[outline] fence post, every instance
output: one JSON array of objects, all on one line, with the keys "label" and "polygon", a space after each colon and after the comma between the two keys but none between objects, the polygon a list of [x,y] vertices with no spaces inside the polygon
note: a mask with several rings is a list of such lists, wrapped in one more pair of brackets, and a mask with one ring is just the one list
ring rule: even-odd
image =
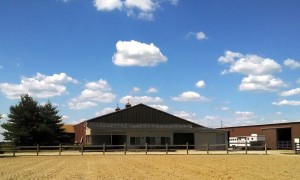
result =
[{"label": "fence post", "polygon": [[267,155],[267,145],[265,141],[265,155]]},{"label": "fence post", "polygon": [[148,145],[149,144],[145,143],[145,153],[147,156],[148,149]]},{"label": "fence post", "polygon": [[81,155],[83,155],[84,148],[84,144],[82,142],[81,147]]},{"label": "fence post", "polygon": [[186,146],[187,154],[189,154],[189,143],[187,141]]},{"label": "fence post", "polygon": [[226,153],[229,154],[228,147],[228,142],[227,140],[225,145],[226,151]]},{"label": "fence post", "polygon": [[247,154],[248,149],[247,151],[248,148],[247,147],[247,141],[245,141],[245,153]]},{"label": "fence post", "polygon": [[37,144],[37,151],[36,152],[38,157],[39,153],[39,144]]},{"label": "fence post", "polygon": [[124,155],[126,155],[126,153],[127,145],[125,141],[124,146]]},{"label": "fence post", "polygon": [[168,143],[166,143],[166,154],[168,154]]},{"label": "fence post", "polygon": [[103,143],[103,155],[105,155],[105,143]]},{"label": "fence post", "polygon": [[13,144],[13,157],[15,157],[16,150],[16,146],[14,142]]},{"label": "fence post", "polygon": [[207,143],[207,154],[209,154],[209,143]]},{"label": "fence post", "polygon": [[59,155],[61,155],[62,149],[62,144],[59,144]]}]

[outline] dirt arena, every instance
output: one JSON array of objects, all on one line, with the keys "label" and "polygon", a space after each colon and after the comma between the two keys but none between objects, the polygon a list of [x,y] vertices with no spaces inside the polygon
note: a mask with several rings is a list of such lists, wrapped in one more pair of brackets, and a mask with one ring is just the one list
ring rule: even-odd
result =
[{"label": "dirt arena", "polygon": [[258,179],[300,179],[300,155],[95,155],[73,156],[65,155],[67,156],[26,156],[8,157],[0,158],[0,179],[64,179]]}]

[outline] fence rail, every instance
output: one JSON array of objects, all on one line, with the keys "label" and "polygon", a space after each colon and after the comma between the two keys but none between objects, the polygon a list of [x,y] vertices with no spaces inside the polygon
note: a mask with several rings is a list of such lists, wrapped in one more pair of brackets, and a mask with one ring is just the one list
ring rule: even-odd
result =
[{"label": "fence rail", "polygon": [[[12,145],[8,148],[1,148],[3,153],[7,154],[11,154],[12,156],[21,155],[54,155],[71,154],[75,155],[87,153],[87,154],[91,153],[98,154],[96,153],[109,154],[171,154],[247,154],[253,152],[246,144],[244,149],[234,149],[226,144],[204,144],[196,146],[192,144],[174,145],[167,144],[163,145],[154,145],[150,144],[140,145],[128,145],[125,143],[122,145],[108,145],[104,144],[100,145],[82,145],[84,144],[76,145],[66,145],[44,146],[37,145],[35,146],[16,146]],[[266,154],[267,154],[267,149],[265,143],[263,147],[259,146],[261,150],[254,153]]]}]

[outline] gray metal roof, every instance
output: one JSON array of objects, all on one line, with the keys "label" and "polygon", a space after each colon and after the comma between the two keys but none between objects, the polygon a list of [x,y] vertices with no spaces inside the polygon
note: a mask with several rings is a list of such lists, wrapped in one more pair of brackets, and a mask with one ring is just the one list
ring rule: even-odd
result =
[{"label": "gray metal roof", "polygon": [[205,127],[195,123],[173,115],[157,109],[148,106],[143,104],[140,104],[127,108],[114,112],[101,116],[93,118],[87,121],[88,124],[94,124],[94,123],[107,125],[108,124],[137,124],[135,125],[141,124],[148,125],[155,124],[159,126],[160,125],[166,125],[164,126],[173,125],[180,126],[186,128],[203,128]]}]

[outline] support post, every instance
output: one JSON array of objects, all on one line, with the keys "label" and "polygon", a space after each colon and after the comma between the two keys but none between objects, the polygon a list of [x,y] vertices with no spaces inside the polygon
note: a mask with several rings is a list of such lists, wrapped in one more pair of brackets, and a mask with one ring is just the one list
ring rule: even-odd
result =
[{"label": "support post", "polygon": [[229,154],[228,147],[228,142],[227,140],[225,145],[226,151],[226,153]]},{"label": "support post", "polygon": [[189,154],[189,143],[187,141],[186,146],[187,154]]},{"label": "support post", "polygon": [[207,143],[207,154],[209,154],[209,143]]},{"label": "support post", "polygon": [[36,152],[38,157],[39,153],[39,144],[37,144],[37,151]]},{"label": "support post", "polygon": [[14,142],[13,147],[13,157],[15,157],[16,150],[16,146]]},{"label": "support post", "polygon": [[103,155],[105,155],[105,143],[103,143]]},{"label": "support post", "polygon": [[265,155],[267,155],[267,145],[265,141]]},{"label": "support post", "polygon": [[245,152],[247,155],[248,152],[247,141],[245,141]]},{"label": "support post", "polygon": [[62,149],[62,144],[59,144],[59,155],[61,155]]},{"label": "support post", "polygon": [[126,155],[127,145],[125,141],[124,146],[124,155]]},{"label": "support post", "polygon": [[168,154],[168,143],[166,143],[166,154]]},{"label": "support post", "polygon": [[82,142],[81,147],[81,155],[83,155],[84,148],[84,144]]},{"label": "support post", "polygon": [[147,156],[148,149],[148,145],[149,144],[145,143],[145,153]]}]

